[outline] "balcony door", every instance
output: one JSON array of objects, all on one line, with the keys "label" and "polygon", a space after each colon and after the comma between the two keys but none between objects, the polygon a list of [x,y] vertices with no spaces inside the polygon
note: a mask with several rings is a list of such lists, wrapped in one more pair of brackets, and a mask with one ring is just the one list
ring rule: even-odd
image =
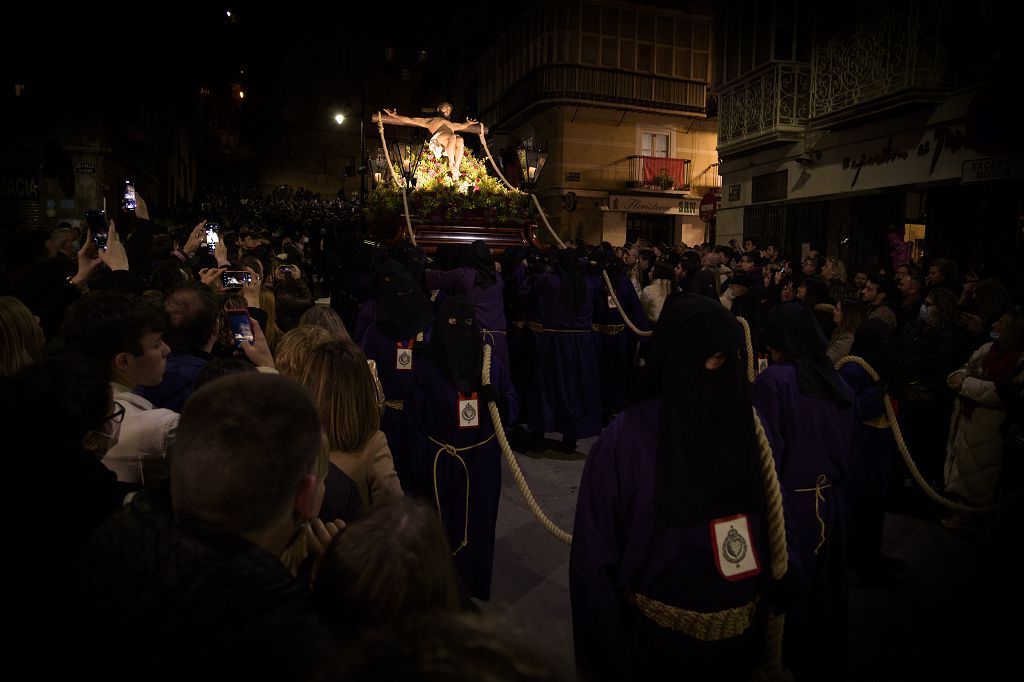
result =
[{"label": "balcony door", "polygon": [[648,132],[641,132],[641,149],[640,153],[642,156],[662,158],[669,158],[669,153],[670,137],[667,133],[663,134]]}]

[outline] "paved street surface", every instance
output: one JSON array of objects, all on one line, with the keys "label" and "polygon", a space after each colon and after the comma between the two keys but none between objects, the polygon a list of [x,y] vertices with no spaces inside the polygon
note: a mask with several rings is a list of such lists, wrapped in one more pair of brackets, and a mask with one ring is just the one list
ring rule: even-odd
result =
[{"label": "paved street surface", "polygon": [[[917,495],[897,514],[887,515],[884,553],[902,562],[892,580],[880,584],[851,587],[848,680],[947,680],[1016,679],[1021,642],[1022,570],[1020,544],[1024,539],[1018,524],[1013,531],[989,529],[981,532],[948,529],[939,524],[937,507]],[[481,605],[481,611],[505,615],[571,674],[574,669],[568,581],[569,548],[546,531],[532,516],[506,467],[498,518],[492,601]],[[587,452],[596,438],[579,442],[578,453],[573,455],[552,451],[516,455],[541,508],[564,530],[571,532],[578,485]]]}]

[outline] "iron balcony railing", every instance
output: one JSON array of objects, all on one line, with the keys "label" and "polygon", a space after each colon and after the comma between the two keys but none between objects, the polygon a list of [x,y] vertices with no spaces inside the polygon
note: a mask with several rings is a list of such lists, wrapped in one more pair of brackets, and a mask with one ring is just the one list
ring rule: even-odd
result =
[{"label": "iron balcony railing", "polygon": [[799,62],[772,62],[761,67],[746,76],[723,86],[718,92],[718,132],[720,149],[733,148],[768,138],[782,138],[802,133],[810,115],[810,99],[811,65]]},{"label": "iron balcony railing", "polygon": [[662,110],[671,112],[704,114],[706,109],[707,83],[703,81],[687,80],[634,73],[611,69],[570,65],[552,65],[536,68],[491,101],[482,103],[481,118],[493,125],[508,126],[533,105],[546,101],[605,104],[621,108],[637,107],[646,110]]},{"label": "iron balcony railing", "polygon": [[834,115],[880,98],[915,89],[943,89],[952,85],[953,79],[947,63],[945,46],[941,38],[940,12],[919,2],[898,3],[886,10],[883,16],[856,26],[851,30],[815,47],[812,54],[811,117],[816,118]]},{"label": "iron balcony railing", "polygon": [[635,155],[627,157],[630,165],[630,176],[626,183],[627,188],[666,191],[688,191],[690,187],[690,176],[691,160],[684,159]]}]

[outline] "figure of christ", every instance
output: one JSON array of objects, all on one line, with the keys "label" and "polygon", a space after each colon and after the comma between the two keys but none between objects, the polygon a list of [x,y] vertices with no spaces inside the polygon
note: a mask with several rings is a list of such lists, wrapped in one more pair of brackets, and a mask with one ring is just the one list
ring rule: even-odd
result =
[{"label": "figure of christ", "polygon": [[432,134],[428,144],[437,159],[443,155],[447,157],[450,174],[454,182],[460,175],[460,166],[464,153],[464,142],[458,132],[486,133],[486,128],[483,124],[472,119],[467,119],[465,123],[457,123],[450,120],[452,105],[443,101],[437,108],[438,116],[427,118],[417,118],[397,115],[395,110],[384,109],[385,115],[374,115],[373,121],[401,125],[424,127]]}]

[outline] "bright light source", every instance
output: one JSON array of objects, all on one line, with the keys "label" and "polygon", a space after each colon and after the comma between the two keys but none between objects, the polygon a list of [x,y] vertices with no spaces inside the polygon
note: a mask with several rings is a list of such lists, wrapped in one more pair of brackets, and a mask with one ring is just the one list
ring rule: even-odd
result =
[{"label": "bright light source", "polygon": [[231,11],[226,11],[226,15],[229,19],[231,16]]},{"label": "bright light source", "polygon": [[336,114],[334,118],[335,122],[339,125],[343,123],[345,119],[344,115],[340,114]]},{"label": "bright light source", "polygon": [[245,97],[245,92],[240,90],[239,93],[239,97],[240,99],[244,99]]}]

